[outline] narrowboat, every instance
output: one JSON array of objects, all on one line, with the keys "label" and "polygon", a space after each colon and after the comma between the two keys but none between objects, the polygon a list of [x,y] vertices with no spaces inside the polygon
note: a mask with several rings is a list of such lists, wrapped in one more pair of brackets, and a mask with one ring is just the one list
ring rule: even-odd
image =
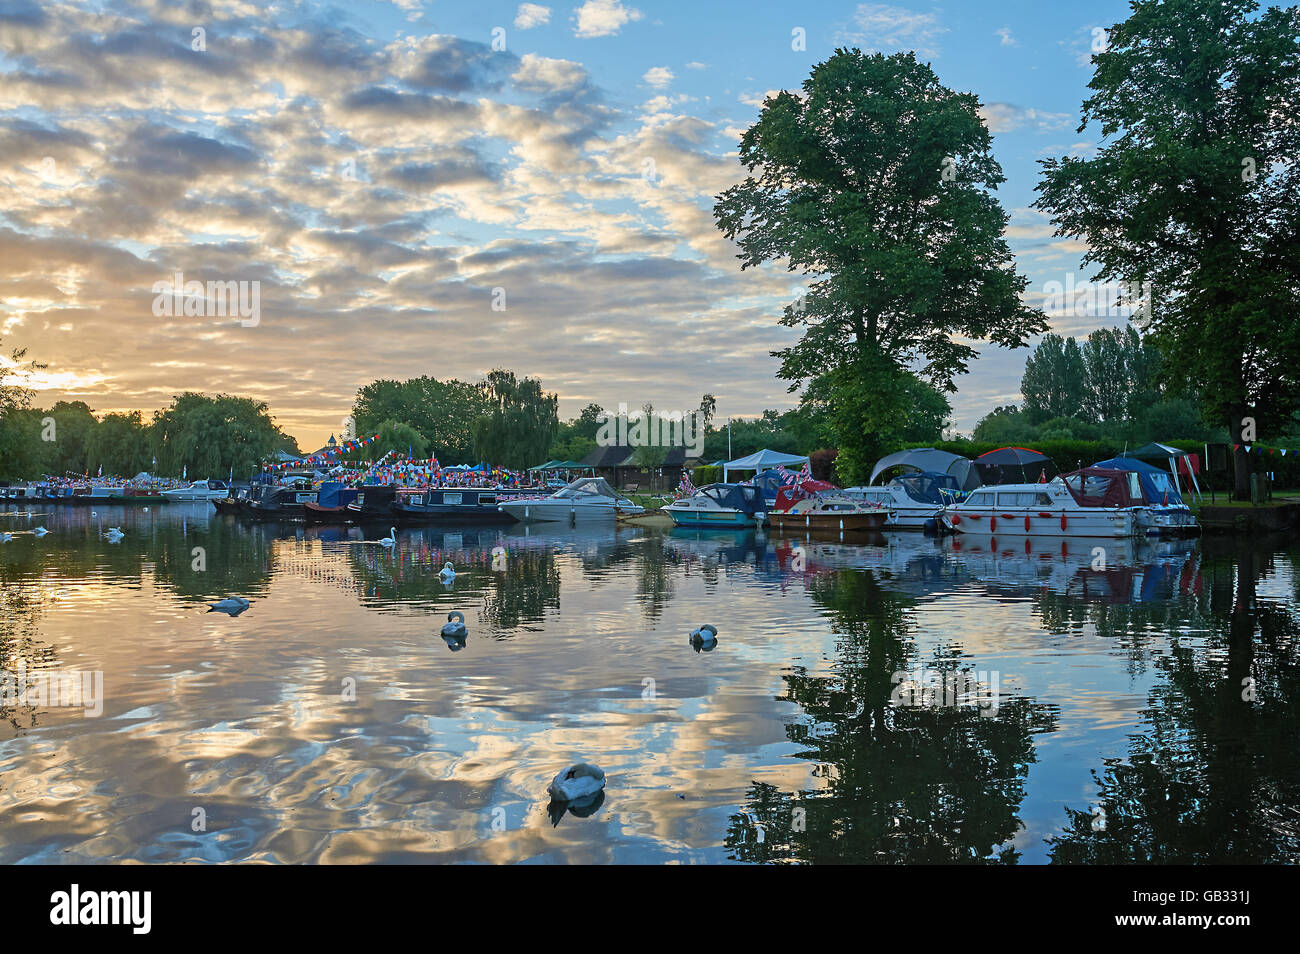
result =
[{"label": "narrowboat", "polygon": [[319,487],[317,500],[305,502],[303,517],[307,523],[347,523],[353,520],[353,512],[348,507],[361,493],[360,488],[349,487],[340,482],[326,482]]},{"label": "narrowboat", "polygon": [[427,490],[399,493],[393,505],[393,511],[399,524],[467,523],[506,524],[515,522],[515,517],[499,508],[500,504],[513,500],[520,495],[518,491],[469,488],[432,488]]}]

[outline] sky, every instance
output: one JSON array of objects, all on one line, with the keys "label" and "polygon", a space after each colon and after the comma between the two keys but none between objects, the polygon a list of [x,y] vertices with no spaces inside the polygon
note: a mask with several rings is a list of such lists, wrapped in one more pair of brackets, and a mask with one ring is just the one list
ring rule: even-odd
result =
[{"label": "sky", "polygon": [[[1040,158],[1094,151],[1098,134],[1077,131],[1095,30],[1124,19],[1126,3],[956,2],[627,2],[509,3],[436,0],[324,3],[0,0],[0,339],[48,366],[33,379],[39,405],[82,399],[97,411],[155,410],[184,389],[258,397],[307,450],[341,431],[357,389],[378,377],[478,380],[494,367],[536,377],[559,396],[562,419],[591,404],[686,411],[712,392],[719,417],[749,417],[796,404],[769,353],[794,339],[776,320],[806,279],[777,265],[743,271],[710,214],[714,198],[745,173],[736,157],[739,136],[756,120],[764,95],[798,86],[839,45],[882,51],[915,50],[950,88],[977,94],[1007,181],[998,191],[1029,305],[1044,308],[1056,333],[1078,335],[1124,321],[1123,313],[1086,294],[1065,302],[1057,290],[1086,283],[1079,244],[1054,238],[1046,217],[1031,209]],[[967,433],[993,406],[1016,401],[1027,350],[985,345],[952,399],[954,428]],[[168,314],[160,291],[179,274],[187,282],[245,282],[247,315]]]}]

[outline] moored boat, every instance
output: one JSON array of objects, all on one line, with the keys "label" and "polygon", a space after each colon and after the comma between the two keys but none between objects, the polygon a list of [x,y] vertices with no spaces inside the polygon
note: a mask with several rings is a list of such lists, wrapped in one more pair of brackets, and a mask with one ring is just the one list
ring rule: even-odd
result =
[{"label": "moored boat", "polygon": [[178,487],[162,491],[162,495],[171,500],[184,502],[218,500],[227,498],[230,492],[225,481],[217,480],[197,480],[183,487]]},{"label": "moored boat", "polygon": [[550,496],[538,499],[526,497],[500,502],[498,506],[502,512],[521,522],[560,522],[572,524],[595,521],[613,521],[617,516],[641,513],[644,508],[616,492],[603,477],[577,479]]},{"label": "moored boat", "polygon": [[499,508],[501,504],[512,501],[520,496],[520,491],[456,487],[441,487],[398,494],[392,508],[398,524],[470,523],[501,524],[514,523],[515,517]]},{"label": "moored boat", "polygon": [[960,533],[1039,536],[1127,537],[1136,534],[1139,526],[1138,511],[1145,509],[1136,473],[1098,468],[1085,468],[1055,478],[1047,483],[1006,484],[976,488],[965,500],[945,506],[940,519],[948,530]]},{"label": "moored boat", "polygon": [[727,483],[705,485],[688,496],[680,498],[663,508],[677,526],[690,527],[728,527],[763,526],[767,520],[768,504],[760,488],[750,485]]}]

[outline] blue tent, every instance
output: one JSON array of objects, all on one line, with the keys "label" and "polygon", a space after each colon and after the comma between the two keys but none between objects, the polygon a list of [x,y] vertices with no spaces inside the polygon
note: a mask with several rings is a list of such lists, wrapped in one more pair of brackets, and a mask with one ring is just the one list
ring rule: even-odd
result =
[{"label": "blue tent", "polygon": [[1165,503],[1165,495],[1168,495],[1168,506],[1185,506],[1184,502],[1169,472],[1132,457],[1118,457],[1095,463],[1094,467],[1132,472],[1137,472],[1142,489],[1144,498],[1148,504],[1160,505]]}]

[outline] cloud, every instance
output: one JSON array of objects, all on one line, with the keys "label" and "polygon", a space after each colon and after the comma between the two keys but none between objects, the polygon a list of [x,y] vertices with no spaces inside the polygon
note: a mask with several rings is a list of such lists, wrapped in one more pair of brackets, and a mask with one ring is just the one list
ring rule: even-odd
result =
[{"label": "cloud", "polygon": [[979,113],[992,133],[1001,133],[1029,127],[1041,132],[1069,129],[1076,121],[1070,114],[1055,113],[1023,107],[1003,102],[992,102],[980,106]]},{"label": "cloud", "polygon": [[676,75],[667,67],[653,67],[644,74],[642,78],[645,83],[653,87],[660,88],[668,87]]},{"label": "cloud", "polygon": [[920,57],[938,57],[937,38],[949,30],[939,24],[936,14],[911,11],[901,7],[874,3],[858,4],[850,24],[839,30],[838,41],[870,51],[891,52],[902,50],[915,51]]},{"label": "cloud", "polygon": [[1006,46],[1014,46],[1018,45],[1009,26],[1004,26],[995,31],[996,36],[1000,37],[1001,45]]},{"label": "cloud", "polygon": [[574,33],[578,38],[592,38],[617,34],[626,23],[639,20],[644,16],[638,9],[624,6],[619,0],[587,0],[583,5],[575,9],[574,14],[576,25]]},{"label": "cloud", "polygon": [[549,7],[531,3],[523,3],[519,5],[514,22],[515,27],[522,30],[526,30],[548,24],[551,11]]}]

